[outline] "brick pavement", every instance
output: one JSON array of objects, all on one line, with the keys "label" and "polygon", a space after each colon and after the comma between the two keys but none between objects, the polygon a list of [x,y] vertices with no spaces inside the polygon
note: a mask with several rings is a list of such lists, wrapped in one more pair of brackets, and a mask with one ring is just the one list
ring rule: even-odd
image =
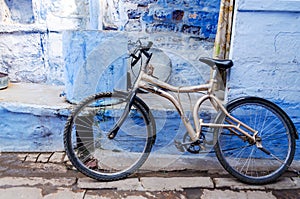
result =
[{"label": "brick pavement", "polygon": [[248,185],[241,183],[220,171],[220,176],[217,172],[213,174],[191,170],[187,171],[159,171],[135,175],[129,178],[123,180],[111,182],[98,182],[92,179],[85,177],[74,169],[66,157],[64,152],[56,152],[54,153],[1,153],[0,158],[0,198],[8,199],[21,198],[31,199],[29,198],[65,199],[72,198],[85,199],[102,198],[100,199],[113,198],[125,198],[129,199],[144,198],[176,198],[180,199],[197,198],[205,199],[224,198],[253,198],[257,199],[264,198],[272,199],[281,198],[298,198],[300,195],[300,178],[295,176],[294,174],[288,173],[276,183],[260,186]]}]

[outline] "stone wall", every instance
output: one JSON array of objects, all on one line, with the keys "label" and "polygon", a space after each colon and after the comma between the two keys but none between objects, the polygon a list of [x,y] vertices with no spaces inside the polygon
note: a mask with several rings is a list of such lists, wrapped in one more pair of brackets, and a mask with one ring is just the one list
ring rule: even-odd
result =
[{"label": "stone wall", "polygon": [[76,30],[113,31],[128,33],[134,32],[141,33],[142,37],[146,34],[162,33],[163,34],[173,33],[174,39],[170,34],[167,38],[161,37],[160,45],[169,45],[171,40],[176,41],[177,38],[183,35],[184,39],[189,38],[177,44],[173,41],[171,50],[180,48],[184,45],[195,45],[195,42],[189,43],[192,39],[203,43],[204,52],[197,53],[206,56],[211,56],[213,44],[213,40],[215,36],[218,17],[219,5],[219,0],[209,0],[205,1],[191,0],[178,0],[174,1],[166,0],[136,0],[132,1],[124,0],[72,0],[68,1],[58,0],[0,0],[0,47],[1,51],[0,64],[0,71],[9,73],[11,81],[15,81],[64,85],[66,81],[64,73],[65,68],[64,66],[66,57],[64,57],[63,40],[62,35],[64,31]]},{"label": "stone wall", "polygon": [[8,73],[11,81],[41,83],[61,85],[64,84],[64,74],[63,76],[64,66],[62,52],[62,32],[66,30],[81,29],[85,29],[89,20],[88,1],[80,0],[72,0],[68,1],[56,0],[0,0],[0,48],[1,52],[0,63],[0,71]]},{"label": "stone wall", "polygon": [[[114,1],[108,0],[102,1],[92,0],[89,5],[93,7],[90,17],[89,30],[79,30],[65,32],[65,36],[63,41],[63,50],[65,54],[66,89],[67,99],[72,102],[76,102],[93,93],[101,91],[110,91],[116,86],[112,83],[121,78],[122,84],[126,89],[126,72],[129,68],[126,61],[121,61],[129,51],[130,43],[135,42],[139,39],[146,44],[149,40],[154,43],[153,48],[163,50],[171,60],[172,66],[169,82],[176,85],[186,85],[197,84],[205,82],[209,76],[210,68],[201,64],[198,60],[200,56],[212,56],[213,43],[216,32],[219,8],[219,0],[213,0],[206,1],[182,0],[172,1],[164,0],[156,1],[158,0]],[[116,70],[110,73],[112,77],[106,72],[112,68]],[[115,64],[118,59],[122,66],[116,66]],[[157,66],[156,70],[160,70]]]}]

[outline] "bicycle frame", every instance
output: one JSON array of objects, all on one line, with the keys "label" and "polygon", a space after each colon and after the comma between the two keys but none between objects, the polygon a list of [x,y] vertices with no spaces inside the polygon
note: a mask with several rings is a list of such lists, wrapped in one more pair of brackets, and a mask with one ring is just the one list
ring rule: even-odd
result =
[{"label": "bicycle frame", "polygon": [[[147,74],[142,70],[139,76],[136,81],[135,88],[141,88],[158,95],[163,97],[169,100],[174,105],[178,112],[187,130],[189,135],[193,141],[199,140],[202,127],[224,128],[233,129],[237,130],[246,136],[251,142],[255,143],[256,139],[256,136],[258,132],[253,129],[230,115],[222,104],[219,99],[212,94],[216,81],[217,69],[214,69],[212,77],[208,84],[204,84],[196,86],[179,87],[175,87],[171,85],[161,81]],[[193,117],[196,130],[193,128],[190,121],[185,115],[181,105],[178,99],[164,90],[163,89],[170,91],[181,93],[190,93],[204,91],[208,92],[195,103],[193,110]],[[224,124],[206,123],[201,119],[199,119],[198,112],[203,102],[209,99],[215,110],[220,110],[228,117],[233,121],[237,124]],[[246,129],[253,133],[253,136],[252,136],[240,127],[242,127]]]},{"label": "bicycle frame", "polygon": [[[202,127],[223,128],[227,128],[232,132],[236,134],[235,130],[241,132],[247,139],[251,143],[256,143],[259,147],[260,144],[256,138],[258,132],[229,114],[226,109],[218,98],[213,95],[214,89],[217,82],[217,76],[218,70],[215,65],[211,66],[213,70],[211,78],[209,82],[210,83],[193,86],[176,87],[162,81],[154,77],[153,76],[154,67],[149,63],[152,55],[141,49],[138,56],[132,56],[137,59],[134,62],[136,63],[143,53],[147,58],[147,60],[140,70],[132,89],[129,94],[128,98],[128,102],[124,113],[119,120],[117,124],[109,134],[109,138],[112,139],[116,136],[118,130],[127,116],[131,107],[132,102],[137,93],[139,89],[143,89],[167,99],[175,106],[188,133],[191,138],[192,142],[199,140],[200,138]],[[199,99],[193,107],[193,117],[195,128],[195,130],[189,120],[185,115],[181,104],[179,100],[166,91],[170,91],[180,93],[188,93],[201,92],[206,91],[207,93]],[[206,123],[198,117],[198,112],[202,104],[206,99],[210,101],[216,111],[221,111],[221,113],[228,117],[231,121],[226,124]],[[249,133],[246,131],[247,129]]]},{"label": "bicycle frame", "polygon": [[[217,76],[218,70],[216,66],[211,66],[213,71],[209,83],[193,86],[176,87],[162,81],[152,76],[155,66],[152,66],[149,62],[151,58],[151,54],[145,64],[142,67],[136,80],[133,87],[132,92],[136,94],[138,89],[142,88],[143,89],[150,92],[165,98],[169,100],[173,104],[177,110],[186,129],[193,142],[199,140],[201,132],[202,127],[222,128],[226,128],[235,133],[234,129],[238,131],[248,138],[249,142],[256,143],[256,136],[258,132],[229,114],[226,109],[218,98],[213,95],[213,89],[217,82]],[[198,111],[205,100],[210,100],[215,110],[219,110],[229,118],[233,121],[229,124],[225,124],[205,123],[198,115]],[[180,93],[187,93],[200,92],[206,91],[207,93],[199,99],[196,103],[193,108],[193,117],[195,128],[195,130],[189,120],[185,115],[184,111],[179,100],[166,91],[170,91]],[[252,135],[246,131],[244,129],[248,130]]]}]

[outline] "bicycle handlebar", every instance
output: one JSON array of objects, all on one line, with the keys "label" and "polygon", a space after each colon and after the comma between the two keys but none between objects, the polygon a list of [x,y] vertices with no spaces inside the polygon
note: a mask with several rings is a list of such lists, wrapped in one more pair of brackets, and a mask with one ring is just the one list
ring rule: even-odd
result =
[{"label": "bicycle handlebar", "polygon": [[150,41],[147,45],[148,46],[142,46],[140,42],[140,46],[135,49],[134,51],[135,52],[130,55],[133,59],[132,63],[131,61],[131,66],[134,66],[140,59],[142,54],[143,54],[148,58],[152,57],[150,56],[152,55],[147,52],[151,49],[151,48],[153,44],[154,43]]}]

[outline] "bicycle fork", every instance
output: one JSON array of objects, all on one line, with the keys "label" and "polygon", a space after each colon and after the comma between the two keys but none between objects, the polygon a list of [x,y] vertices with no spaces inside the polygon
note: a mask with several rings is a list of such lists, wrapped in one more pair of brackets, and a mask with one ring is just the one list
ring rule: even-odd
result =
[{"label": "bicycle fork", "polygon": [[124,122],[128,115],[130,111],[133,104],[134,99],[137,93],[137,89],[130,92],[130,93],[127,98],[127,102],[124,111],[119,119],[112,129],[110,131],[108,134],[108,138],[110,139],[114,139],[118,132],[120,128]]}]

